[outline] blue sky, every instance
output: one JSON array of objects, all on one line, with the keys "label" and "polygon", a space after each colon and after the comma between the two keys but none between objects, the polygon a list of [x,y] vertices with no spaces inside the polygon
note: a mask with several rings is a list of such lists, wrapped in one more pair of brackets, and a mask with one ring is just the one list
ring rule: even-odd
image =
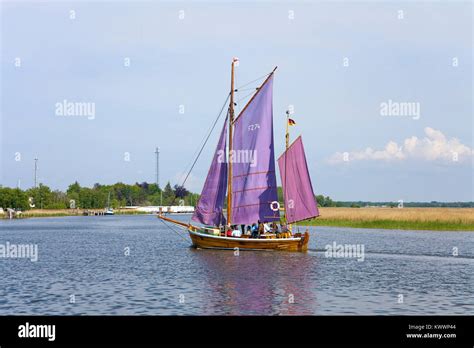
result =
[{"label": "blue sky", "polygon": [[[155,181],[154,148],[161,147],[161,182],[178,183],[229,92],[231,57],[239,57],[240,63],[236,70],[237,86],[263,75],[278,65],[274,83],[275,153],[280,154],[284,147],[285,110],[293,104],[296,126],[292,128],[292,138],[302,133],[315,192],[340,200],[417,201],[473,201],[472,152],[473,117],[472,62],[472,2],[228,2],[50,2],[36,3],[6,1],[1,4],[1,151],[0,184],[8,186],[32,187],[34,158],[39,157],[39,180],[53,188],[64,189],[76,179],[82,184]],[[201,189],[218,136],[217,128],[190,178],[188,188],[197,191]],[[95,117],[55,115],[55,104],[64,100],[74,102],[95,103]],[[420,109],[419,118],[408,115],[382,116],[379,105],[387,101],[417,103]],[[130,58],[130,67],[123,66],[126,58]],[[237,100],[249,91],[239,93]]]}]

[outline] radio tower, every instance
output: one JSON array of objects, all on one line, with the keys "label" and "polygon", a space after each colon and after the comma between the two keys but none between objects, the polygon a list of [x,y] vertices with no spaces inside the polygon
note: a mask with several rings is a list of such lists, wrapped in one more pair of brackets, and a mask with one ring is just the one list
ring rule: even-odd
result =
[{"label": "radio tower", "polygon": [[156,147],[155,151],[156,157],[156,184],[158,188],[159,186],[159,154],[160,152],[159,147]]},{"label": "radio tower", "polygon": [[162,191],[160,187],[159,174],[159,157],[160,151],[159,147],[156,147],[155,151],[156,157],[156,184],[158,189],[159,187],[161,191],[160,196],[160,204],[162,207]]},{"label": "radio tower", "polygon": [[36,156],[34,160],[35,161],[34,172],[34,188],[37,188],[37,167],[38,169],[37,165],[38,159]]}]

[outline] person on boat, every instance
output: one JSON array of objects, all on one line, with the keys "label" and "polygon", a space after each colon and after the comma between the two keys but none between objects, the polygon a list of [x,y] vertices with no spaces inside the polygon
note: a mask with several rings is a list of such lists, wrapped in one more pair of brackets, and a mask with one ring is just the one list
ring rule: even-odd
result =
[{"label": "person on boat", "polygon": [[232,236],[232,232],[233,230],[232,226],[228,225],[226,227],[226,235],[227,237],[231,237]]},{"label": "person on boat", "polygon": [[242,235],[242,233],[237,226],[238,225],[234,225],[234,228],[232,232],[231,231],[231,236],[234,237],[241,237]]},{"label": "person on boat", "polygon": [[258,236],[256,237],[260,237],[260,235],[264,234],[264,224],[262,222],[258,221]]},{"label": "person on boat", "polygon": [[278,234],[279,232],[278,225],[275,223],[277,222],[273,222],[271,228],[272,233],[274,233]]},{"label": "person on boat", "polygon": [[246,225],[244,224],[242,224],[240,225],[242,234],[245,234],[246,230]]},{"label": "person on boat", "polygon": [[252,233],[252,227],[249,225],[248,225],[246,230],[245,235],[251,235]]},{"label": "person on boat", "polygon": [[271,232],[271,228],[269,223],[268,222],[264,222],[264,233],[269,233]]},{"label": "person on boat", "polygon": [[257,224],[255,222],[253,225],[252,223],[251,232],[251,238],[258,238],[258,230],[259,228]]},{"label": "person on boat", "polygon": [[227,229],[227,225],[220,225],[219,230],[220,230],[220,234],[221,236],[225,236],[226,234]]}]

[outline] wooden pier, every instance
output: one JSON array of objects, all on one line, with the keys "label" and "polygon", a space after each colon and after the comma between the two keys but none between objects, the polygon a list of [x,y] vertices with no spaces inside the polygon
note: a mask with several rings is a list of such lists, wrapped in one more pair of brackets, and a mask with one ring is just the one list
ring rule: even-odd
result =
[{"label": "wooden pier", "polygon": [[101,216],[105,215],[105,210],[89,210],[85,209],[87,210],[83,210],[82,215],[85,216]]}]

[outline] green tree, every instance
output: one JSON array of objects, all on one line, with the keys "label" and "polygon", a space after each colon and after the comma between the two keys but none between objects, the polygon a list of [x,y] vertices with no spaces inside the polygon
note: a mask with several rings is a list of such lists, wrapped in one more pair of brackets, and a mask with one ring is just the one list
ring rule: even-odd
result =
[{"label": "green tree", "polygon": [[25,192],[29,195],[28,196],[33,198],[33,205],[34,203],[36,209],[46,209],[51,204],[53,200],[53,196],[50,188],[47,186],[40,183],[38,187],[29,189]]},{"label": "green tree", "polygon": [[77,208],[82,208],[80,204],[79,195],[79,193],[77,192],[73,192],[71,193],[67,193],[67,207],[70,208],[71,206],[71,200],[74,201],[74,207]]},{"label": "green tree", "polygon": [[148,194],[151,195],[155,195],[153,194],[160,193],[161,191],[161,189],[157,186],[159,185],[153,184],[149,184],[148,187]]},{"label": "green tree", "polygon": [[181,186],[176,184],[175,186],[174,184],[174,193],[175,197],[183,199],[184,198],[190,193],[184,186]]},{"label": "green tree", "polygon": [[174,191],[171,186],[170,182],[168,182],[165,187],[163,193],[163,204],[166,205],[172,205],[176,203],[175,200],[176,197],[175,196]]},{"label": "green tree", "polygon": [[69,185],[68,189],[67,190],[67,194],[69,195],[73,193],[75,193],[79,194],[81,189],[81,187],[80,185],[76,180],[73,184]]},{"label": "green tree", "polygon": [[326,196],[325,199],[325,206],[328,207],[334,207],[335,205],[334,201],[328,196]]},{"label": "green tree", "polygon": [[21,210],[25,210],[29,209],[28,198],[27,194],[23,191],[17,188],[14,189],[10,188],[0,188],[0,208],[9,208]]},{"label": "green tree", "polygon": [[64,209],[69,207],[69,203],[67,195],[65,193],[58,190],[56,190],[51,192],[51,200],[45,208],[50,209]]}]

